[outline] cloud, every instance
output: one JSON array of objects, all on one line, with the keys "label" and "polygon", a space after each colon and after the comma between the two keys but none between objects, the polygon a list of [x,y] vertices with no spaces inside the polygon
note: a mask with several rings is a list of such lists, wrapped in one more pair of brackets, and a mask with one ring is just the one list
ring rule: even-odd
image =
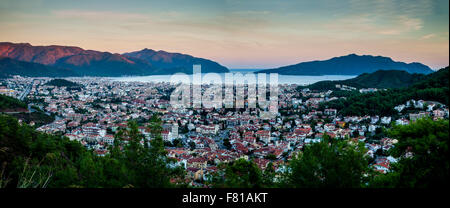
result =
[{"label": "cloud", "polygon": [[146,19],[149,17],[143,14],[133,13],[114,12],[108,11],[101,11],[79,10],[55,10],[57,11],[52,11],[52,14],[60,18],[74,18],[78,19],[95,20],[102,20],[107,19],[116,20],[139,19]]},{"label": "cloud", "polygon": [[428,34],[421,37],[420,39],[424,40],[429,39],[436,37],[436,34],[431,33],[433,34]]},{"label": "cloud", "polygon": [[347,34],[358,35],[366,34],[371,35],[402,35],[406,33],[417,31],[422,29],[424,24],[423,20],[419,18],[415,18],[403,15],[387,16],[382,16],[370,14],[361,14],[359,15],[349,15],[339,19],[334,20],[331,22],[329,22],[324,25],[325,29],[330,29]]},{"label": "cloud", "polygon": [[403,29],[410,30],[420,30],[423,26],[423,22],[421,19],[417,18],[411,18],[407,16],[400,16],[397,18],[399,18],[398,22],[405,28]]}]

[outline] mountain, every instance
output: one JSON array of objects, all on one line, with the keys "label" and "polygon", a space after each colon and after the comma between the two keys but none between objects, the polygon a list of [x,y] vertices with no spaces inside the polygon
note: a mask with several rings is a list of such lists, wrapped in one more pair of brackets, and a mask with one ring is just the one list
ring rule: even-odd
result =
[{"label": "mountain", "polygon": [[79,76],[118,76],[141,75],[167,74],[179,72],[188,72],[192,73],[192,66],[188,64],[193,63],[202,64],[202,72],[228,72],[228,69],[212,61],[182,54],[159,51],[152,55],[149,54],[149,49],[123,55],[115,53],[103,52],[92,50],[85,50],[81,48],[72,46],[59,46],[55,45],[47,46],[33,46],[28,43],[18,43],[0,42],[0,56],[8,57],[20,61],[31,62],[53,67],[72,70]]},{"label": "mountain", "polygon": [[424,79],[425,75],[416,73],[412,74],[405,71],[397,70],[379,70],[372,73],[364,73],[354,78],[345,80],[335,81],[321,81],[304,87],[313,90],[332,90],[336,89],[337,84],[350,86],[357,88],[398,88],[407,87],[412,85]]},{"label": "mountain", "polygon": [[158,51],[151,50],[146,48],[142,50],[123,54],[128,57],[138,58],[147,61],[157,68],[161,70],[160,73],[165,74],[170,74],[180,72],[191,74],[192,72],[192,65],[197,64],[201,64],[202,68],[202,72],[208,72],[225,73],[230,71],[227,68],[213,61],[201,58],[194,57],[189,55],[177,53],[170,53],[162,50]]},{"label": "mountain", "polygon": [[37,63],[28,62],[15,60],[10,58],[4,57],[0,57],[0,78],[4,78],[9,77],[16,75],[32,77],[59,77],[76,76],[79,75],[72,70],[58,67],[49,66]]},{"label": "mountain", "polygon": [[152,74],[151,67],[150,65],[139,60],[131,60],[119,54],[114,54],[107,52],[102,52],[91,50],[85,50],[79,47],[67,46],[58,46],[54,45],[48,46],[33,46],[27,43],[12,43],[4,42],[0,44],[0,55],[21,61],[32,62],[54,67],[69,69],[73,70],[78,76],[111,76],[134,75],[147,75]]},{"label": "mountain", "polygon": [[320,109],[333,108],[338,110],[339,114],[344,115],[383,115],[391,116],[399,113],[393,108],[398,105],[403,104],[410,99],[430,101],[436,101],[448,106],[449,104],[449,67],[447,67],[435,72],[422,77],[422,79],[409,86],[404,88],[383,90],[372,93],[353,93],[345,99],[339,99],[328,102],[321,103]]},{"label": "mountain", "polygon": [[371,73],[380,70],[402,70],[411,73],[416,73],[427,74],[435,72],[427,66],[420,63],[409,63],[397,62],[388,57],[364,55],[351,54],[346,56],[336,57],[328,60],[304,62],[298,64],[271,69],[263,70],[256,73],[278,73],[284,75],[359,75],[365,73]]}]

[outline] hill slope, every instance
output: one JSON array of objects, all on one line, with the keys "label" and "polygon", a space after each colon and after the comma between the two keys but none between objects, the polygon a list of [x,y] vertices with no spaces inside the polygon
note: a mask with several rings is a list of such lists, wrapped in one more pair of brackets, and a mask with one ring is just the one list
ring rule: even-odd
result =
[{"label": "hill slope", "polygon": [[63,79],[54,79],[44,84],[46,85],[60,87],[66,87],[68,91],[69,90],[81,90],[83,87],[83,85],[70,81]]},{"label": "hill slope", "polygon": [[410,99],[432,101],[436,101],[444,104],[448,106],[449,104],[449,66],[426,76],[421,80],[406,88],[396,89],[391,89],[384,91],[380,91],[373,93],[354,94],[344,99],[340,99],[321,104],[321,108],[334,108],[338,110],[341,115],[394,115],[398,113],[394,109],[395,105],[403,104]]},{"label": "hill slope", "polygon": [[74,71],[81,76],[110,76],[133,75],[147,75],[151,74],[151,65],[138,61],[131,60],[119,54],[114,54],[107,52],[103,52],[91,50],[85,50],[79,47],[67,46],[58,46],[54,45],[48,46],[33,46],[27,43],[14,43],[4,42],[0,44],[0,56],[8,57],[17,60],[42,64],[55,67],[70,69]]},{"label": "hill slope", "polygon": [[26,103],[12,97],[7,96],[3,95],[0,94],[0,112],[16,112],[18,111],[23,112],[27,111],[27,107]]},{"label": "hill slope", "polygon": [[54,79],[44,84],[47,85],[61,87],[65,86],[66,87],[80,87],[81,85],[77,83],[73,82],[63,79]]},{"label": "hill slope", "polygon": [[33,77],[45,76],[48,77],[58,77],[77,76],[77,73],[70,69],[48,66],[42,64],[22,61],[20,61],[5,57],[0,57],[0,78],[10,77],[14,75]]},{"label": "hill slope", "polygon": [[202,71],[221,73],[230,72],[227,68],[213,61],[201,58],[194,57],[189,55],[177,53],[171,53],[164,51],[155,51],[147,48],[140,51],[137,51],[123,54],[126,55],[124,56],[138,58],[147,61],[157,68],[160,69],[160,73],[166,73],[168,74],[178,72],[188,73],[191,74],[192,72],[192,65],[197,64],[202,64]]},{"label": "hill slope", "polygon": [[391,58],[379,56],[361,55],[351,54],[346,56],[336,57],[328,60],[304,62],[298,64],[260,71],[257,73],[278,73],[284,75],[359,75],[365,73],[371,73],[380,70],[402,70],[411,73],[415,73],[428,74],[434,72],[429,67],[420,63],[406,63],[393,61]]},{"label": "hill slope", "polygon": [[335,81],[321,81],[304,87],[313,90],[331,90],[336,89],[337,84],[350,86],[357,88],[398,88],[407,87],[423,79],[426,75],[418,74],[411,74],[405,71],[395,70],[379,70],[372,73],[365,73],[351,79]]},{"label": "hill slope", "polygon": [[[2,56],[21,61],[37,63],[60,68],[70,69],[80,76],[117,76],[166,74],[180,72],[192,71],[192,64],[203,64],[203,72],[228,72],[228,69],[212,61],[194,57],[187,55],[160,51],[156,52],[152,55],[148,54],[153,50],[144,50],[123,55],[92,50],[85,50],[79,47],[67,46],[58,46],[54,45],[48,46],[33,46],[27,43],[18,43],[0,42],[0,56]],[[40,73],[40,70],[35,71]]]}]

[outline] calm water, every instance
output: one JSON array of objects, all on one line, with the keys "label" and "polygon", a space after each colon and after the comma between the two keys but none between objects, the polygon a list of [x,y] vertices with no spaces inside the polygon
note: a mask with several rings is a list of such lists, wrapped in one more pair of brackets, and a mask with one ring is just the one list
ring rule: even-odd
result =
[{"label": "calm water", "polygon": [[[278,84],[289,84],[306,85],[314,83],[319,81],[330,80],[343,80],[352,78],[357,77],[352,75],[334,75],[312,76],[307,76],[285,75],[278,75]],[[111,80],[128,82],[132,82],[136,81],[141,82],[170,82],[171,75],[154,75],[150,76],[141,76],[119,77],[114,77],[110,78]],[[243,74],[248,73],[252,73],[261,69],[230,69],[230,73],[237,73],[239,72]],[[226,74],[220,74],[223,78]],[[186,80],[186,84],[190,82],[190,80]],[[188,75],[191,76],[193,75]],[[191,79],[192,81],[192,76]]]}]

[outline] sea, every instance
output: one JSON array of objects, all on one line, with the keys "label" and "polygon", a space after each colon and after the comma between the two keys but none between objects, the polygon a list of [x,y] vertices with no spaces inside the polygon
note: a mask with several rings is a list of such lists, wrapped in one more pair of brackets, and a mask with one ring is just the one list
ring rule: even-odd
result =
[{"label": "sea", "polygon": [[[278,75],[278,84],[284,84],[293,85],[291,84],[300,85],[307,85],[312,84],[316,82],[328,80],[341,80],[350,79],[356,77],[355,75],[328,75],[314,76],[292,75]],[[108,78],[115,81],[132,82],[170,82],[172,75],[152,75],[150,76],[135,76],[113,77]],[[230,73],[241,73],[245,75],[247,73],[254,73],[262,69],[230,69]],[[190,78],[190,80],[184,80],[185,83],[190,83],[192,79],[192,75],[188,75]],[[224,76],[225,78],[225,73],[219,73],[223,80]]]}]

